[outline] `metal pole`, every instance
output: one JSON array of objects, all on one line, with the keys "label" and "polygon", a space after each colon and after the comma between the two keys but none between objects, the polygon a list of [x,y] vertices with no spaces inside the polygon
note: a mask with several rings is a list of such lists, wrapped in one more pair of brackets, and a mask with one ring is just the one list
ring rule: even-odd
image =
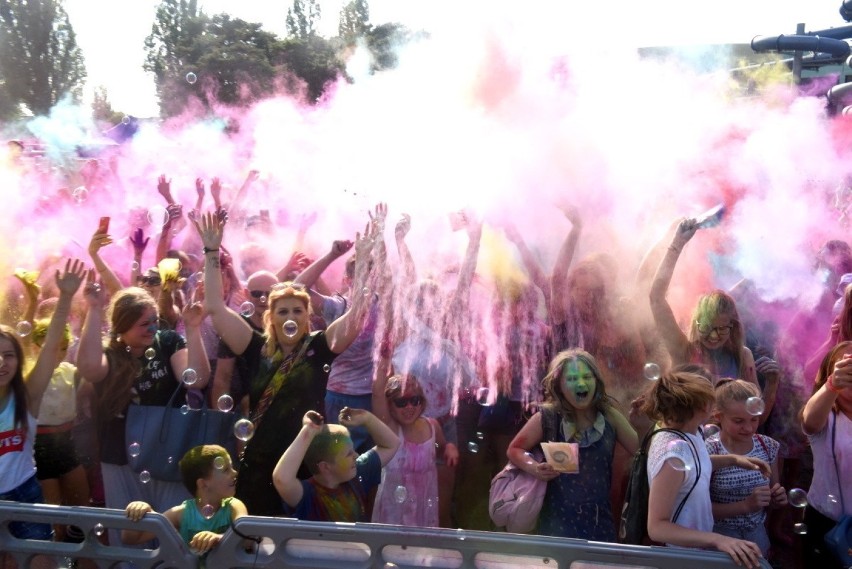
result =
[{"label": "metal pole", "polygon": [[[794,54],[792,66],[792,71],[795,83],[797,84],[801,83],[802,60],[803,55],[801,51],[795,51]],[[797,23],[796,35],[803,35],[805,32],[805,23]]]}]

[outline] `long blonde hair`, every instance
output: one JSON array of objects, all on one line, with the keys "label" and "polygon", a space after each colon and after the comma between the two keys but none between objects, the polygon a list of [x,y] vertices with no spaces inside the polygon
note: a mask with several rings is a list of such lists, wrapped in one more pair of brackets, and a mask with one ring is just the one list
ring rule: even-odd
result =
[{"label": "long blonde hair", "polygon": [[[295,298],[302,301],[309,317],[311,313],[310,295],[301,285],[290,282],[276,284],[272,289],[268,298],[268,308],[263,318],[265,341],[263,349],[263,355],[267,357],[273,356],[278,349],[279,331],[272,323],[272,315],[277,301],[288,298]],[[308,320],[308,330],[310,333],[310,320]]]}]

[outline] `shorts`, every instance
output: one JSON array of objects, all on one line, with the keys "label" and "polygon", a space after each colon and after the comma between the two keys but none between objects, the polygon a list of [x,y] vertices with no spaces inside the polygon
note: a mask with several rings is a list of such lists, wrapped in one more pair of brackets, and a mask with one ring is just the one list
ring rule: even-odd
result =
[{"label": "shorts", "polygon": [[35,438],[34,453],[37,471],[36,475],[39,480],[56,479],[70,472],[80,464],[76,451],[76,447],[73,439],[71,430],[46,434],[37,434]]},{"label": "shorts", "polygon": [[[8,492],[0,494],[0,500],[12,501],[32,504],[37,503],[43,503],[43,497],[41,488],[35,476],[33,476],[15,488]],[[53,531],[51,525],[47,524],[32,522],[22,522],[14,521],[8,525],[11,534],[18,539],[29,539],[49,541],[53,536]]]}]

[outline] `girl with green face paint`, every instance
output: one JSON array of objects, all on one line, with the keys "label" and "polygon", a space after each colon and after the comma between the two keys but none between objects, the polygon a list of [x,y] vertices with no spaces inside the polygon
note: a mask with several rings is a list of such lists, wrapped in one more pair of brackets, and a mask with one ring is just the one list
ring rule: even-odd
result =
[{"label": "girl with green face paint", "polygon": [[[553,360],[543,381],[546,402],[522,429],[510,444],[507,454],[512,463],[531,475],[548,482],[547,492],[539,519],[539,534],[545,535],[614,542],[616,538],[610,495],[613,458],[616,442],[632,455],[639,444],[636,433],[608,396],[595,359],[584,350],[574,349],[561,352]],[[543,442],[575,443],[578,447],[579,473],[562,475],[546,462],[536,462],[528,452]]]}]

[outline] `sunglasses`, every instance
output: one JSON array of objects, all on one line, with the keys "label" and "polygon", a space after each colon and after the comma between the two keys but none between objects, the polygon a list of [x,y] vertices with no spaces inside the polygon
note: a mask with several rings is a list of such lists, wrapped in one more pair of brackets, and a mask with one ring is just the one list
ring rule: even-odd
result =
[{"label": "sunglasses", "polygon": [[423,397],[419,395],[414,395],[416,396],[397,398],[392,400],[394,406],[401,409],[404,408],[410,404],[410,405],[415,407],[421,405],[423,401]]},{"label": "sunglasses", "polygon": [[161,278],[158,276],[154,276],[150,277],[146,276],[139,276],[137,280],[141,284],[151,286],[157,286],[161,285]]},{"label": "sunglasses", "polygon": [[251,290],[250,293],[253,298],[257,298],[258,299],[265,296],[268,297],[270,292],[270,291],[255,290]]}]

